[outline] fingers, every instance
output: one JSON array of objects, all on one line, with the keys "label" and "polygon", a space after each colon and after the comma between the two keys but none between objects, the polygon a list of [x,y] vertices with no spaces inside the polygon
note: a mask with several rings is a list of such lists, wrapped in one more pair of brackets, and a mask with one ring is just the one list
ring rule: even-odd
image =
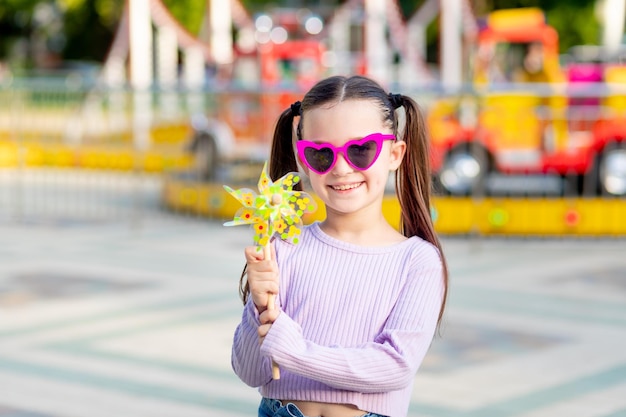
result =
[{"label": "fingers", "polygon": [[280,313],[280,310],[276,309],[272,309],[274,310],[267,310],[262,313],[260,313],[259,318],[260,323],[263,325],[267,324],[271,324],[276,320]]},{"label": "fingers", "polygon": [[259,318],[261,325],[257,328],[257,332],[259,337],[259,343],[261,344],[269,331],[272,325],[281,312],[277,309],[275,310],[266,310],[260,314]]},{"label": "fingers", "polygon": [[275,260],[275,251],[273,245],[271,247],[271,259],[266,260],[263,252],[256,247],[248,247],[244,250],[247,263],[247,278],[252,299],[259,312],[263,312],[268,306],[270,294],[276,295],[279,290],[279,277],[278,266]]},{"label": "fingers", "polygon": [[270,327],[271,329],[271,324],[265,324],[267,325],[263,325],[259,326],[257,330],[259,338],[259,344],[262,344],[264,340],[265,337],[269,331]]},{"label": "fingers", "polygon": [[258,248],[260,247],[255,246],[248,246],[250,247],[246,247],[244,252],[245,254],[246,262],[249,263],[258,262],[264,260],[264,252]]},{"label": "fingers", "polygon": [[280,313],[279,309],[268,309],[269,300],[277,294],[279,289],[278,268],[276,261],[276,253],[274,245],[270,245],[269,251],[263,250],[253,246],[245,248],[245,256],[247,264],[247,278],[252,299],[259,312],[259,319],[261,324],[257,330],[259,338],[259,344],[263,343],[265,337],[268,333],[272,325]]},{"label": "fingers", "polygon": [[[245,256],[247,262],[252,262],[265,260],[266,249],[256,246],[250,246],[245,248]],[[276,260],[276,250],[273,244],[270,244],[270,255],[269,260]]]},{"label": "fingers", "polygon": [[260,272],[248,275],[248,281],[250,285],[250,294],[256,307],[260,313],[271,307],[270,305],[270,297],[274,297],[279,291],[279,285],[276,279],[275,280],[276,274],[269,272],[264,273]]}]

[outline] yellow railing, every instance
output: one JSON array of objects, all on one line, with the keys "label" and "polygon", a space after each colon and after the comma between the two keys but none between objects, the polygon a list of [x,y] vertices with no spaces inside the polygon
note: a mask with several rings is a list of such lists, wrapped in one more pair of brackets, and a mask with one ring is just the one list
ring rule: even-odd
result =
[{"label": "yellow railing", "polygon": [[[489,197],[479,198],[434,196],[431,211],[435,227],[439,233],[447,235],[534,236],[622,237],[626,236],[626,198],[587,198]],[[176,212],[195,215],[222,220],[231,219],[241,204],[224,191],[221,184],[183,180],[172,175],[165,178],[162,199],[166,207]],[[383,210],[386,217],[393,226],[399,226],[400,208],[394,195],[390,195],[383,200]],[[318,211],[305,217],[305,222],[325,219],[325,210],[322,202],[318,201]]]}]

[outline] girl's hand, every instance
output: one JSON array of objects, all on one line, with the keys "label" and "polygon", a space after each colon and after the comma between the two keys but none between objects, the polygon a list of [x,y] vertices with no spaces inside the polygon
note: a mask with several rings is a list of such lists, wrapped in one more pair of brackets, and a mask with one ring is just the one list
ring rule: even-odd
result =
[{"label": "girl's hand", "polygon": [[249,284],[250,294],[255,305],[260,314],[267,310],[268,301],[270,294],[277,294],[279,289],[279,275],[278,266],[275,260],[276,256],[274,248],[272,244],[271,249],[271,260],[265,260],[263,251],[254,246],[245,248],[245,254],[247,265],[247,279]]},{"label": "girl's hand", "polygon": [[261,323],[257,330],[259,337],[259,344],[261,344],[269,331],[273,323],[276,319],[280,313],[280,309],[275,309],[271,310],[266,310],[260,314],[259,319]]}]

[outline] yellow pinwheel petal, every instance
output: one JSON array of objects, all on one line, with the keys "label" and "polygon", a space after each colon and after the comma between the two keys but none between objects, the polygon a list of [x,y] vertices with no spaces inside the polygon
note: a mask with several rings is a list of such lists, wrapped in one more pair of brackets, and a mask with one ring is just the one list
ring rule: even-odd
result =
[{"label": "yellow pinwheel petal", "polygon": [[262,246],[268,243],[271,238],[275,233],[281,238],[297,243],[302,223],[301,217],[306,213],[313,212],[316,208],[316,202],[306,193],[292,189],[301,179],[298,173],[288,173],[275,182],[271,180],[268,171],[268,166],[266,162],[261,173],[258,184],[259,194],[247,188],[236,190],[224,185],[226,190],[244,206],[235,215],[233,220],[224,224],[229,226],[246,224],[254,226],[254,242],[258,245]]}]

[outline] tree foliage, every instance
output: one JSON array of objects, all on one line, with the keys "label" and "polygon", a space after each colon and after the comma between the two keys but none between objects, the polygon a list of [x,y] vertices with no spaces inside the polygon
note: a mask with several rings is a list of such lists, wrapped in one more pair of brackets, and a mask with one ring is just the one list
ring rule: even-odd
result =
[{"label": "tree foliage", "polygon": [[542,9],[545,13],[548,24],[552,25],[558,31],[560,42],[560,51],[565,52],[572,46],[584,44],[597,44],[600,40],[600,34],[601,28],[595,14],[596,0],[570,0],[566,2],[557,0],[475,0],[476,15],[484,15],[492,10],[523,7],[534,7]]},{"label": "tree foliage", "polygon": [[29,33],[29,28],[31,24],[33,10],[39,0],[3,0],[4,4],[0,8],[0,32],[2,35],[0,38],[0,59],[7,55],[10,45],[8,41],[10,39],[22,37]]},{"label": "tree foliage", "polygon": [[[40,42],[53,50],[57,49],[62,59],[76,59],[103,60],[112,41],[115,30],[125,4],[125,0],[1,0],[0,10],[0,61],[5,60],[12,52],[12,46],[19,41]],[[548,22],[556,28],[560,36],[561,44],[561,51],[566,51],[569,47],[580,44],[593,44],[599,41],[601,28],[595,17],[594,9],[596,0],[569,0],[565,2],[558,0],[471,0],[476,15],[480,16],[496,9],[524,7],[539,7],[545,11]],[[206,0],[162,0],[177,20],[191,33],[200,35],[206,10]],[[340,5],[341,0],[240,0],[252,15],[269,7],[293,5],[305,5],[312,9],[322,6],[327,8]],[[425,0],[399,0],[400,7],[406,19],[413,15]],[[53,8],[59,13],[52,20],[42,24],[36,19],[43,4]],[[436,18],[429,29],[428,36],[431,51],[438,49],[438,22]]]},{"label": "tree foliage", "polygon": [[206,7],[207,3],[206,0],[163,0],[164,3],[175,18],[191,33],[196,35],[200,34],[205,14],[206,14]]},{"label": "tree foliage", "polygon": [[118,23],[124,8],[124,0],[65,0],[66,10],[64,14],[64,29],[66,40],[66,45],[62,53],[63,59],[101,61],[105,58],[114,35]]}]

